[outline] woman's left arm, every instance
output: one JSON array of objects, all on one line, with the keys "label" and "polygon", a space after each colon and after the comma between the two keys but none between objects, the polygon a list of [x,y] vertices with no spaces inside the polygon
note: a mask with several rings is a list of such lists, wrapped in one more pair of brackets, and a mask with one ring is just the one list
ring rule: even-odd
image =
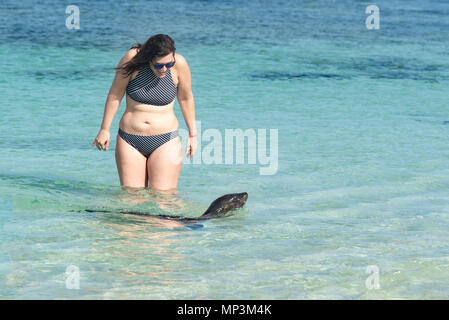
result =
[{"label": "woman's left arm", "polygon": [[176,54],[176,66],[178,74],[178,89],[177,96],[180,107],[186,124],[189,130],[189,136],[186,147],[186,154],[188,158],[191,158],[195,153],[197,146],[197,131],[195,119],[195,112],[194,99],[193,94],[191,88],[191,78],[190,69],[186,61],[182,55]]}]

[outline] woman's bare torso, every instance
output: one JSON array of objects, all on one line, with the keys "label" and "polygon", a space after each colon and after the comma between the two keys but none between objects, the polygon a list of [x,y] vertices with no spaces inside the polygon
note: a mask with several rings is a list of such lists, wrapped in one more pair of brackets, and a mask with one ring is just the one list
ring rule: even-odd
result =
[{"label": "woman's bare torso", "polygon": [[[128,133],[142,135],[154,135],[161,134],[173,131],[177,129],[179,125],[178,121],[174,113],[174,99],[170,104],[163,106],[150,105],[135,101],[125,92],[126,96],[126,109],[120,121],[119,126],[122,130]],[[176,88],[178,85],[178,77],[175,67],[170,69],[173,82]],[[131,76],[129,80],[130,81],[136,77],[139,71],[135,71]],[[164,76],[171,76],[168,73]]]}]

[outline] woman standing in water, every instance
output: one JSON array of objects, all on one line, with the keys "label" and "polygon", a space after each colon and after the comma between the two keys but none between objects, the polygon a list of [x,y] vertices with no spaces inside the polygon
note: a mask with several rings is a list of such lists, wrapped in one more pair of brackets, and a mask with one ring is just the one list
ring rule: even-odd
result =
[{"label": "woman standing in water", "polygon": [[168,35],[158,34],[149,38],[145,43],[134,46],[123,56],[116,69],[116,74],[107,98],[101,128],[92,145],[96,145],[99,150],[108,150],[110,141],[110,126],[126,91],[126,109],[120,121],[117,137],[115,156],[121,185],[136,188],[148,187],[158,190],[169,190],[176,189],[182,162],[181,141],[178,132],[178,122],[173,109],[176,96],[189,131],[189,136],[186,147],[186,153],[189,158],[193,156],[197,147],[194,102],[191,86],[191,78],[189,66],[183,56],[175,52],[174,42]]}]

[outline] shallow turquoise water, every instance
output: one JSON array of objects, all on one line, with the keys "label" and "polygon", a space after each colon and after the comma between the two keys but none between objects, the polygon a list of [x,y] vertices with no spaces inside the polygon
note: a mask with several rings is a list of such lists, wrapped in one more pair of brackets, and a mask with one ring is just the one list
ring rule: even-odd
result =
[{"label": "shallow turquoise water", "polygon": [[[1,107],[0,156],[0,298],[120,299],[142,298],[159,299],[422,299],[449,298],[449,200],[449,150],[447,146],[449,122],[448,3],[444,1],[380,1],[381,25],[379,30],[365,29],[365,7],[371,3],[359,1],[286,1],[274,7],[268,0],[244,4],[237,1],[179,1],[167,2],[152,1],[151,6],[140,0],[132,4],[79,1],[81,30],[68,30],[65,26],[65,6],[51,0],[40,3],[4,1],[0,4]],[[115,136],[125,105],[124,100],[111,128],[111,150],[100,153],[89,146],[99,130],[105,100],[119,59],[135,40],[143,41],[159,31],[175,38],[177,50],[190,64],[197,116],[203,130],[233,128],[278,129],[278,169],[275,175],[259,175],[260,164],[184,164],[179,182],[178,198],[168,199],[143,189],[133,196],[120,189],[114,158]],[[248,191],[247,206],[230,217],[204,222],[201,228],[170,227],[147,217],[104,213],[81,213],[79,209],[130,209],[155,214],[200,215],[219,194]],[[66,289],[67,266],[79,267],[80,289]],[[368,265],[378,266],[380,289],[369,289],[366,285]],[[178,104],[175,109],[182,128],[186,128]]]}]

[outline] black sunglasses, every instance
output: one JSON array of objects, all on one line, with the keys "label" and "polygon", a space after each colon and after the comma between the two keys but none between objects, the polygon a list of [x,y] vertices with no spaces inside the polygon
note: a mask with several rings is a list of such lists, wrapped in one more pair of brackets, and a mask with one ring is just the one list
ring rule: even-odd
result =
[{"label": "black sunglasses", "polygon": [[175,61],[165,64],[153,64],[153,67],[156,69],[161,69],[165,66],[168,69],[174,66],[175,65]]}]

